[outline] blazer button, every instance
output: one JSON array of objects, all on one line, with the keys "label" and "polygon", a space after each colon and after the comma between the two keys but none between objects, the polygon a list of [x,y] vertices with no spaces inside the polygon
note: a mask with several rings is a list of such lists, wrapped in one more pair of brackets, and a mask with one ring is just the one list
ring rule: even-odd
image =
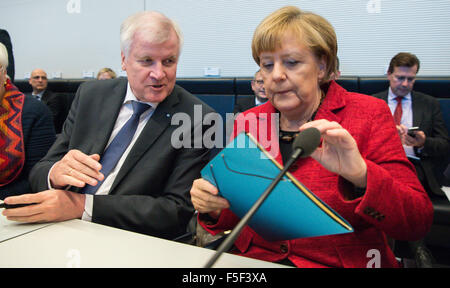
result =
[{"label": "blazer button", "polygon": [[385,217],[386,216],[380,213],[379,212],[376,218],[376,220],[380,221],[384,220]]},{"label": "blazer button", "polygon": [[373,216],[373,215],[375,211],[372,207],[366,207],[363,212],[367,215],[372,216]]},{"label": "blazer button", "polygon": [[280,250],[283,254],[288,253],[289,249],[288,250],[288,245],[286,243],[282,243],[280,246]]}]

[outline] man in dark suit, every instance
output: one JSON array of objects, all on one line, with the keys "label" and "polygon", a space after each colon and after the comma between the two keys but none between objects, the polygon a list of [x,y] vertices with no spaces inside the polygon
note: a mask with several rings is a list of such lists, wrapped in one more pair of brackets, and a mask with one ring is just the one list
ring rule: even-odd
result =
[{"label": "man in dark suit", "polygon": [[265,103],[268,99],[265,93],[264,82],[260,73],[260,69],[255,73],[254,78],[251,82],[251,86],[254,93],[253,97],[245,97],[237,99],[234,108],[234,113],[239,113],[247,110],[261,104]]},{"label": "man in dark suit", "polygon": [[43,69],[39,69],[39,68],[32,71],[30,76],[29,83],[32,87],[32,92],[26,94],[35,98],[41,101],[49,107],[52,113],[54,122],[55,131],[57,134],[61,133],[62,126],[65,120],[66,116],[66,100],[63,95],[56,94],[47,89],[48,87],[48,79],[47,74]]},{"label": "man in dark suit", "polygon": [[[373,95],[378,98],[385,100],[388,104],[397,122],[397,128],[407,155],[415,165],[417,170],[418,176],[426,190],[435,194],[443,196],[444,194],[441,190],[434,174],[434,168],[439,161],[446,158],[450,148],[448,133],[443,120],[439,103],[436,98],[413,90],[415,79],[420,67],[419,59],[415,55],[408,53],[400,53],[393,57],[390,63],[388,71],[388,77],[390,84],[389,90]],[[408,133],[409,127],[419,127],[419,131]]]},{"label": "man in dark suit", "polygon": [[[214,110],[180,87],[175,85],[177,65],[182,41],[181,35],[176,25],[161,13],[146,11],[131,16],[125,20],[121,27],[121,43],[122,69],[126,71],[128,78],[86,82],[80,86],[62,132],[46,157],[35,166],[30,175],[32,190],[44,192],[4,199],[6,203],[39,203],[19,209],[6,209],[4,213],[12,220],[29,222],[44,221],[61,221],[76,218],[172,240],[186,231],[186,226],[194,212],[189,194],[193,180],[200,176],[200,171],[207,162],[209,151],[195,137],[202,134],[204,115]],[[175,117],[184,119],[183,123],[175,121]]]}]

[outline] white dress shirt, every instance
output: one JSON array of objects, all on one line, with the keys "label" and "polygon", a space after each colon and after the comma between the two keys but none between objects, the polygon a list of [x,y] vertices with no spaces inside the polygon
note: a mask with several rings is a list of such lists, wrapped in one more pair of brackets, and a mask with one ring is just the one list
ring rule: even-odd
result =
[{"label": "white dress shirt", "polygon": [[42,97],[45,91],[45,90],[41,92],[36,94],[32,93],[32,96],[36,98],[37,100],[42,101]]},{"label": "white dress shirt", "polygon": [[[400,123],[409,128],[413,126],[413,119],[412,102],[412,98],[411,93],[408,93],[407,95],[403,97],[402,102],[402,115]],[[391,111],[392,115],[393,115],[397,105],[396,95],[392,92],[391,88],[389,86],[388,99],[388,105]],[[414,150],[412,146],[409,146],[403,145],[403,147],[407,156],[411,156],[416,157]]]}]

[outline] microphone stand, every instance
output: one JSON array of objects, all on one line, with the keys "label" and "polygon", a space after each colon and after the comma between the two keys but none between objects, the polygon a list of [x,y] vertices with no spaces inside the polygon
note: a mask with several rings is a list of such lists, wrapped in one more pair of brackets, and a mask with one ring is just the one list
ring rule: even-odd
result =
[{"label": "microphone stand", "polygon": [[301,155],[303,151],[301,148],[296,148],[284,167],[264,192],[258,199],[251,208],[241,220],[233,230],[217,249],[215,254],[210,259],[204,267],[205,268],[211,268],[221,255],[226,251],[232,246],[242,230],[248,223],[252,217],[264,202],[282,178],[286,173],[290,167],[295,161]]}]

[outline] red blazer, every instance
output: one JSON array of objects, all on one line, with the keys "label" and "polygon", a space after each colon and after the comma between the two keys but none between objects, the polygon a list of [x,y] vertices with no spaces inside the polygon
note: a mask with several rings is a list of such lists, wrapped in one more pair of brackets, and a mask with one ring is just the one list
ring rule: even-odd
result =
[{"label": "red blazer", "polygon": [[[387,237],[399,240],[417,240],[423,238],[431,227],[433,216],[432,204],[416,176],[414,168],[407,159],[396,130],[392,115],[385,102],[370,96],[348,92],[332,80],[323,103],[318,111],[315,119],[324,119],[337,122],[350,132],[357,142],[359,150],[367,164],[367,186],[365,194],[361,197],[354,199],[347,197],[354,188],[352,184],[336,174],[329,172],[311,157],[300,159],[291,167],[290,172],[320,198],[350,223],[354,229],[354,233],[298,239],[288,241],[268,242],[257,234],[248,226],[244,228],[235,243],[235,254],[275,262],[287,258],[299,267],[373,267],[378,260],[380,267],[395,267],[399,266],[388,244]],[[253,127],[247,123],[240,129],[235,128],[236,135],[242,128],[256,137],[260,127],[267,128],[266,135],[276,135],[269,121],[271,113],[276,113],[275,108],[268,102],[263,105],[250,109],[237,118],[236,123],[243,120],[248,113],[255,113],[258,120],[258,128]],[[201,225],[212,234],[233,228],[239,220],[230,210],[225,209],[216,223],[212,226],[200,221]],[[257,137],[260,143],[282,164],[282,158],[278,146]]]}]

